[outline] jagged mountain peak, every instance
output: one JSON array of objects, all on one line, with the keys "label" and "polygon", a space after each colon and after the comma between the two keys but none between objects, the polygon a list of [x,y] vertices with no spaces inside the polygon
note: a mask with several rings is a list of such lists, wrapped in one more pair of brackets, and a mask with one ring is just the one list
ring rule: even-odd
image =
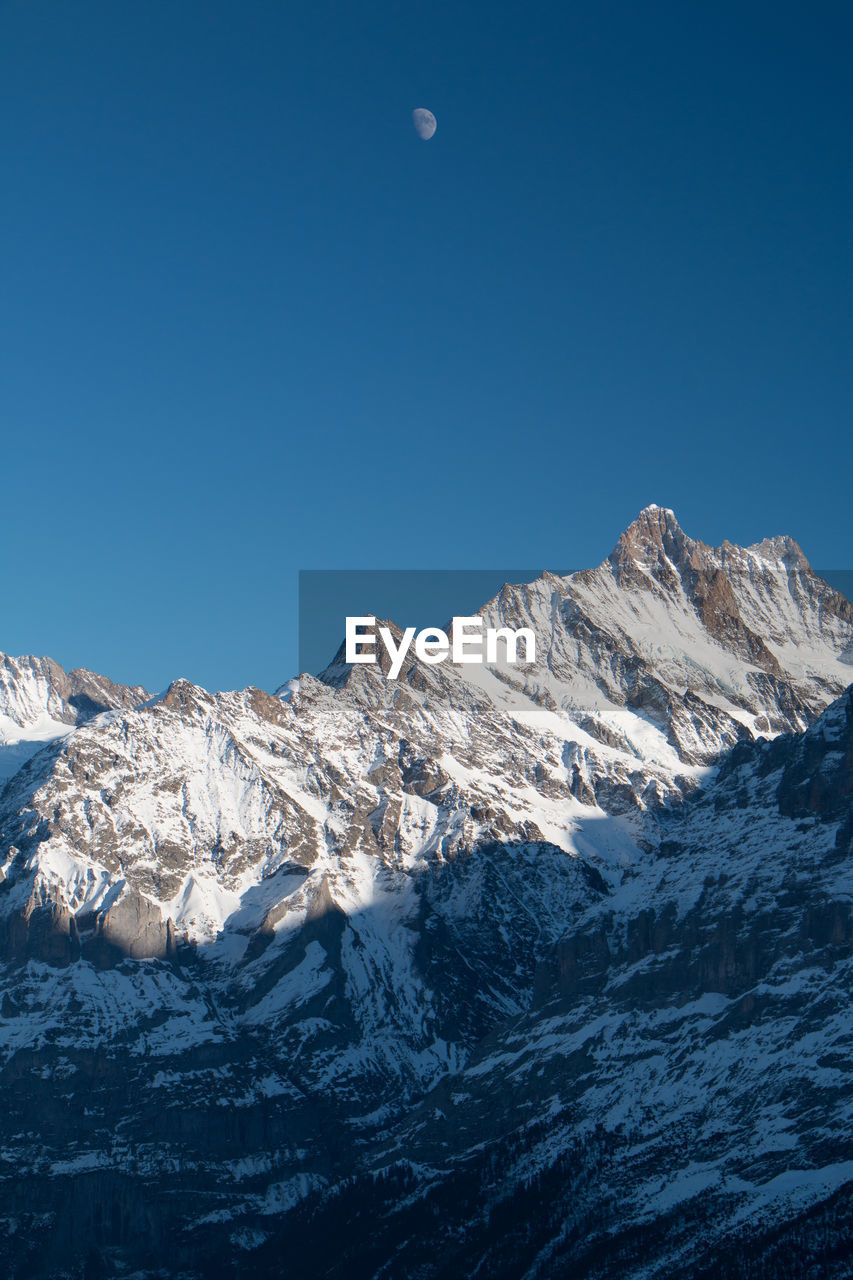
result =
[{"label": "jagged mountain peak", "polygon": [[814,573],[797,543],[789,536],[772,537],[746,548],[727,542],[716,548],[685,533],[672,510],[654,504],[641,511],[600,566],[559,578],[546,574],[533,583],[505,588],[481,611],[492,625],[533,627],[538,661],[533,669],[503,667],[499,681],[543,707],[564,713],[603,743],[638,743],[646,722],[656,725],[684,763],[711,763],[741,736],[800,730],[848,684],[853,631],[853,605]]},{"label": "jagged mountain peak", "polygon": [[682,567],[698,548],[705,549],[703,544],[696,542],[685,534],[672,510],[652,504],[642,510],[620,537],[608,559],[620,579],[631,579],[638,569],[642,573],[663,571],[668,577],[673,566]]},{"label": "jagged mountain peak", "polygon": [[51,658],[28,655],[17,657],[0,654],[0,781],[9,778],[46,742],[65,736],[73,729],[107,710],[128,709],[140,705],[149,695],[142,686],[124,686],[82,667],[67,671]]},{"label": "jagged mountain peak", "polygon": [[771,536],[744,547],[725,538],[718,548],[690,536],[684,531],[672,509],[651,504],[640,512],[619,538],[608,560],[617,571],[635,567],[653,571],[662,567],[689,568],[699,572],[750,566],[754,572],[758,561],[769,570],[811,572],[811,564],[795,538],[786,534]]},{"label": "jagged mountain peak", "polygon": [[[853,645],[853,606],[812,571],[795,539],[782,534],[745,547],[726,541],[716,548],[685,533],[672,509],[652,504],[639,513],[603,564],[562,577],[546,572],[532,582],[506,585],[479,610],[486,626],[532,629],[536,640],[536,662],[459,668],[449,663],[426,667],[410,649],[396,680],[388,681],[389,657],[377,641],[375,665],[348,665],[343,644],[319,679],[365,706],[394,708],[409,716],[424,699],[465,706],[468,714],[481,714],[491,706],[526,721],[548,712],[563,717],[571,734],[579,728],[604,744],[650,759],[649,721],[657,734],[654,758],[696,765],[711,763],[741,737],[800,730],[849,682],[849,654]],[[396,642],[402,633],[393,621],[383,620]]]},{"label": "jagged mountain peak", "polygon": [[143,686],[125,686],[86,668],[75,668],[67,671],[52,658],[27,655],[16,657],[0,654],[0,712],[22,728],[45,714],[62,723],[77,724],[104,710],[137,705],[149,696]]},{"label": "jagged mountain peak", "polygon": [[673,509],[665,507],[655,503],[651,503],[641,510],[626,532],[643,527],[651,529],[658,528],[682,532],[681,527]]},{"label": "jagged mountain peak", "polygon": [[159,705],[178,710],[191,708],[201,703],[212,704],[214,700],[212,695],[186,678],[181,677],[172,681],[166,689],[150,701],[152,706]]},{"label": "jagged mountain peak", "polygon": [[[798,571],[811,571],[811,565],[797,541],[789,535],[776,535],[749,545],[745,550],[769,566]],[[723,549],[730,551],[735,549],[731,543],[723,542]]]}]

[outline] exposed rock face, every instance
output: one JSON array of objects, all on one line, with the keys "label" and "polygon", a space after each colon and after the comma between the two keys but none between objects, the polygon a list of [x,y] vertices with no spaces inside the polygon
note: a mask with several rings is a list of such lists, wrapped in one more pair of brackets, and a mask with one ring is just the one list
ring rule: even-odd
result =
[{"label": "exposed rock face", "polygon": [[161,910],[141,895],[138,891],[132,889],[113,902],[99,920],[101,935],[119,954],[137,959],[150,958],[162,958],[173,955],[175,951],[174,929],[170,919],[164,920]]},{"label": "exposed rock face", "polygon": [[815,576],[791,539],[715,549],[686,537],[669,511],[644,511],[599,569],[505,589],[481,611],[492,626],[532,626],[540,659],[528,668],[430,668],[412,659],[394,683],[378,668],[333,666],[274,697],[257,690],[213,695],[180,680],[158,699],[38,660],[6,660],[4,715],[50,742],[18,761],[0,799],[0,1074],[10,1106],[0,1121],[11,1227],[0,1250],[6,1269],[34,1275],[154,1273],[284,1275],[682,1275],[725,1264],[726,1240],[773,1258],[767,1223],[800,1226],[809,1266],[845,1219],[849,1080],[842,1056],[850,950],[851,728],[852,607]]}]

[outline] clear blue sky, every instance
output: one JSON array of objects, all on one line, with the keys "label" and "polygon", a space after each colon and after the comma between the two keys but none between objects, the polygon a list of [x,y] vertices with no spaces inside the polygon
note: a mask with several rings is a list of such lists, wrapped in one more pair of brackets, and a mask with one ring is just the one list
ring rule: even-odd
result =
[{"label": "clear blue sky", "polygon": [[[660,2],[298,3],[222,0],[0,0],[0,428],[2,432],[2,651],[43,653],[157,689],[179,674],[212,687],[280,684],[296,667],[296,575],[299,568],[598,564],[639,509],[651,501],[673,507],[687,531],[712,543],[790,531],[818,566],[853,566],[849,492],[853,457],[853,183],[851,161],[853,11],[847,3]],[[423,143],[410,125],[413,106],[433,109],[439,131]]]}]

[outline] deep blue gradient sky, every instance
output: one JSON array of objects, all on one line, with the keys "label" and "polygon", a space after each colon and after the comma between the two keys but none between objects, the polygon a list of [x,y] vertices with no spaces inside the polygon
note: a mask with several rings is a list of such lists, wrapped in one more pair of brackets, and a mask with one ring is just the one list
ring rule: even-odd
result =
[{"label": "deep blue gradient sky", "polygon": [[[598,564],[639,509],[651,501],[673,507],[687,531],[712,543],[790,531],[818,566],[853,566],[849,504],[853,449],[853,181],[851,163],[853,9],[847,4],[613,0],[609,3],[266,3],[259,0],[149,0],[136,6],[107,0],[6,0],[0,4],[0,417],[3,468],[2,651],[43,653],[157,689],[179,674],[213,687],[278,684],[296,669],[296,573],[301,568]],[[418,104],[436,112],[439,130],[428,144],[414,135],[409,114]]]}]

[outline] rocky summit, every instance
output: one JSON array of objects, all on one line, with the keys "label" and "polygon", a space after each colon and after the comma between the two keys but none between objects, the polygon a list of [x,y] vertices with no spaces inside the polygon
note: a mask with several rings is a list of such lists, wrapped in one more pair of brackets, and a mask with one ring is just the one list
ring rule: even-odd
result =
[{"label": "rocky summit", "polygon": [[480,610],[486,626],[533,629],[536,663],[487,667],[426,666],[411,653],[394,682],[377,666],[346,666],[342,650],[319,676],[303,674],[272,695],[256,689],[214,694],[180,680],[159,697],[39,658],[0,658],[0,1176],[0,1270],[11,1277],[256,1278],[574,1278],[850,1277],[853,1182],[850,995],[853,961],[853,606],[815,574],[792,538],[713,548],[686,535],[669,509],[646,508],[597,569],[505,587]]}]

